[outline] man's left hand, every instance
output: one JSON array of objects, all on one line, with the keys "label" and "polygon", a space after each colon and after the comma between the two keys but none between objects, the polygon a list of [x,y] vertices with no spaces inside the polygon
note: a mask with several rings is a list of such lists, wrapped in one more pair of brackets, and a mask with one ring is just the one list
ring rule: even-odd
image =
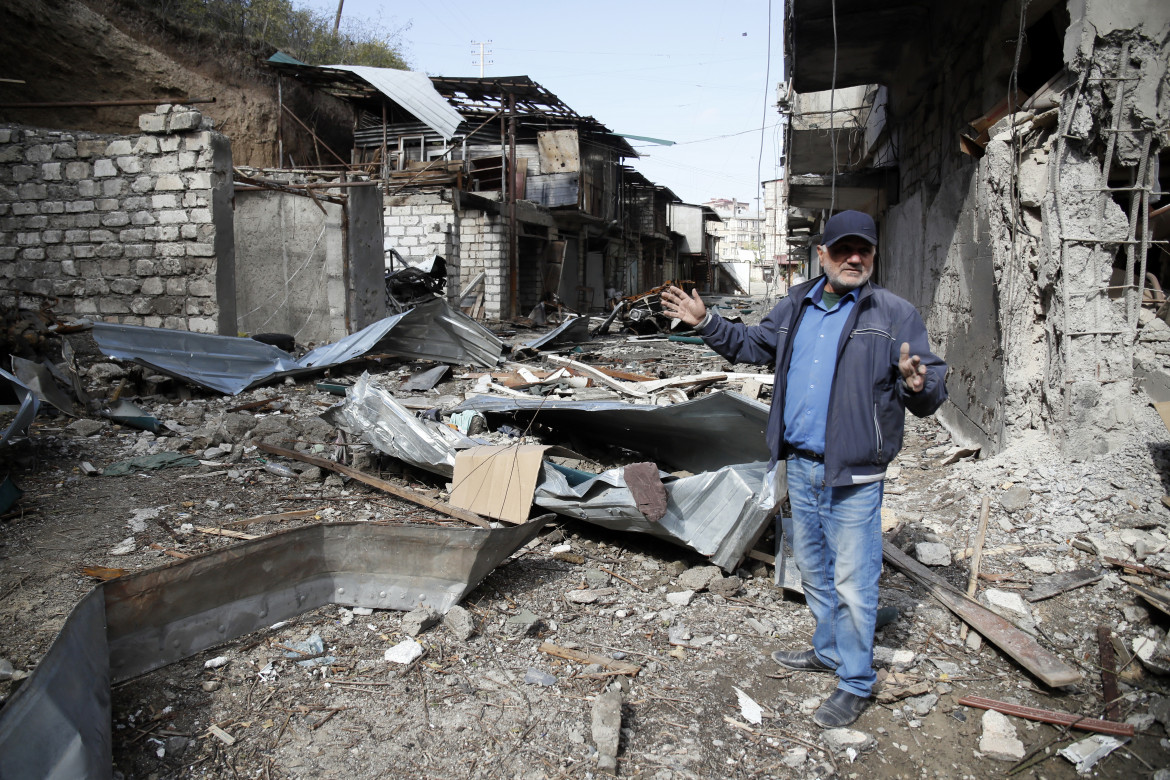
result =
[{"label": "man's left hand", "polygon": [[919,392],[923,387],[925,383],[926,367],[921,365],[921,358],[917,355],[910,355],[910,347],[908,342],[903,342],[900,349],[899,368],[903,380],[909,392]]}]

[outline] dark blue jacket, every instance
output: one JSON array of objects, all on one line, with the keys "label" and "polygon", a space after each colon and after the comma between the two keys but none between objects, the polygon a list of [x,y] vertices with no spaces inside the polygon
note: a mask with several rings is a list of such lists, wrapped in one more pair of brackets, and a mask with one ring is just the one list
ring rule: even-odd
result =
[{"label": "dark blue jacket", "polygon": [[[825,479],[828,486],[841,486],[878,480],[902,446],[906,409],[921,418],[932,414],[946,399],[946,363],[930,351],[925,324],[915,308],[908,302],[876,284],[866,283],[858,292],[858,300],[852,309],[838,345],[836,370],[830,394],[826,427]],[[775,384],[765,437],[775,460],[788,456],[784,448],[784,410],[787,376],[796,327],[810,302],[804,297],[820,278],[795,286],[756,327],[713,317],[700,334],[706,343],[729,361],[763,365],[775,363]],[[903,384],[898,366],[901,343],[908,341],[911,355],[919,355],[927,370],[923,390],[912,394]]]}]

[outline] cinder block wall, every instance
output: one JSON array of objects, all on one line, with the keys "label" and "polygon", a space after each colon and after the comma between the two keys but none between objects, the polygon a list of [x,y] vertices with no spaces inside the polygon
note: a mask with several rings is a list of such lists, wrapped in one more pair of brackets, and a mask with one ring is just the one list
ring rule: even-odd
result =
[{"label": "cinder block wall", "polygon": [[140,118],[141,136],[113,136],[15,126],[0,127],[0,306],[39,308],[46,297],[59,317],[97,317],[105,321],[208,332],[235,334],[234,271],[231,158],[229,139],[205,128],[201,113],[183,107],[164,105]]},{"label": "cinder block wall", "polygon": [[484,316],[490,319],[500,319],[508,314],[508,272],[507,268],[508,246],[505,220],[501,216],[478,210],[469,210],[464,212],[459,224],[459,238],[462,256],[460,284],[466,284],[481,271],[485,272],[484,289]]},{"label": "cinder block wall", "polygon": [[413,263],[431,259],[436,255],[442,256],[446,262],[450,279],[457,280],[460,263],[460,247],[457,238],[457,218],[453,204],[443,199],[440,194],[423,193],[404,196],[392,196],[385,199],[384,228],[386,262],[388,268],[391,261],[390,249],[394,249],[409,262]]}]

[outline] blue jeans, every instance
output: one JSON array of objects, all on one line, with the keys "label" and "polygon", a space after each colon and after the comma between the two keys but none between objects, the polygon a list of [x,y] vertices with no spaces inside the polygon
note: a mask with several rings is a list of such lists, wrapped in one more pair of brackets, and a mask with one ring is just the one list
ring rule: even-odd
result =
[{"label": "blue jeans", "polygon": [[879,578],[882,567],[881,507],[884,481],[841,487],[824,486],[824,463],[796,455],[787,461],[788,490],[792,509],[792,549],[801,577],[807,603],[816,621],[812,644],[816,654],[826,664],[836,667],[840,688],[859,696],[868,697],[876,678],[872,665]]}]

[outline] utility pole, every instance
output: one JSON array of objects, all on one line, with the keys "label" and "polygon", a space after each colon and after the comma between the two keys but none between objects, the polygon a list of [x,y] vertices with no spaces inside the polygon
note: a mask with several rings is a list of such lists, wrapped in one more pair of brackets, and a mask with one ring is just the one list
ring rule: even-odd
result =
[{"label": "utility pole", "polygon": [[490,40],[483,42],[472,41],[472,46],[479,46],[478,53],[475,49],[471,50],[473,55],[478,54],[478,63],[473,59],[472,65],[478,64],[479,68],[479,77],[484,79],[485,73],[485,64],[494,64],[493,61],[485,59],[492,53],[490,49],[484,49],[493,42]]},{"label": "utility pole", "polygon": [[336,14],[335,19],[334,30],[334,34],[337,35],[339,30],[339,26],[342,13],[342,9],[344,0],[339,0]]}]

